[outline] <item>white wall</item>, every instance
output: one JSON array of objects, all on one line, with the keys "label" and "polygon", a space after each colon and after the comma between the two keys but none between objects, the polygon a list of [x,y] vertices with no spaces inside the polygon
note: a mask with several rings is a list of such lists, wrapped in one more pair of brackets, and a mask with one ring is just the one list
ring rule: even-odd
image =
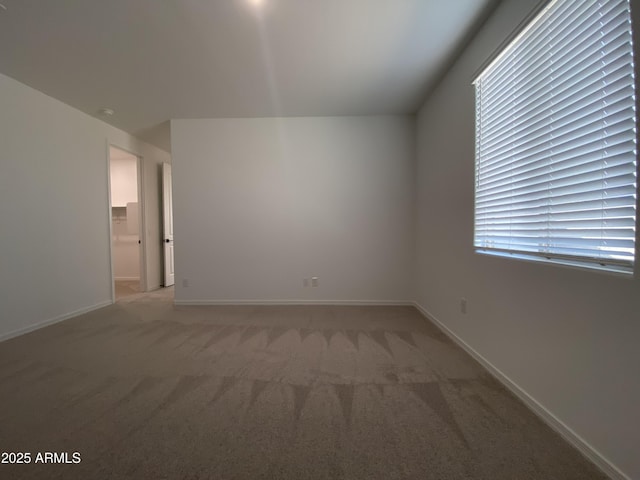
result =
[{"label": "white wall", "polygon": [[138,202],[137,164],[137,160],[135,156],[131,155],[126,158],[121,158],[115,157],[118,155],[123,156],[115,149],[111,148],[110,176],[111,194],[111,198],[112,206],[125,206],[131,202]]},{"label": "white wall", "polygon": [[150,287],[159,286],[162,270],[160,260],[161,249],[159,189],[159,163],[170,160],[168,154],[106,124],[5,76],[0,74],[0,223],[2,230],[0,240],[0,338],[5,338],[43,323],[63,318],[73,313],[104,304],[111,299],[107,162],[107,144],[111,143],[143,156],[147,227],[148,281]]},{"label": "white wall", "polygon": [[[180,302],[249,301],[347,301],[404,302],[410,300],[410,275],[413,252],[413,207],[414,121],[412,117],[341,117],[337,118],[300,118],[181,120],[171,121],[172,139],[176,276],[176,300]],[[303,288],[302,278],[319,276],[320,287]],[[182,279],[188,279],[189,288],[182,287]]]},{"label": "white wall", "polygon": [[[529,0],[504,1],[422,108],[418,118],[418,163],[416,296],[420,305],[521,388],[630,478],[640,478],[640,457],[636,454],[640,440],[640,384],[638,380],[640,361],[640,280],[582,270],[479,255],[473,252],[474,137],[474,92],[471,83],[473,74],[490,54],[527,14],[533,5]],[[458,309],[461,296],[468,299],[468,315],[462,315]]]}]

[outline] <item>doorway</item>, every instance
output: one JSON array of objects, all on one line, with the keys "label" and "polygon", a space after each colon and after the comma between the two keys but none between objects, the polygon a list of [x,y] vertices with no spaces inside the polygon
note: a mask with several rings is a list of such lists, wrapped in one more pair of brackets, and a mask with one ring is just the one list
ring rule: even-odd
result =
[{"label": "doorway", "polygon": [[141,167],[139,157],[129,152],[113,146],[109,146],[110,196],[112,275],[114,300],[119,300],[125,297],[137,294],[145,291],[144,278],[144,266],[141,235],[142,230],[142,199],[140,182],[141,176]]}]

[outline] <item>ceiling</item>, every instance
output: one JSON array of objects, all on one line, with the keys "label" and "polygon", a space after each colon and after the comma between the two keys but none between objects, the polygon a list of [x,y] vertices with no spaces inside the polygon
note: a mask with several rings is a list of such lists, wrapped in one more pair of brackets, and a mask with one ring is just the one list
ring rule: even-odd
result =
[{"label": "ceiling", "polygon": [[[169,120],[173,118],[193,118],[399,114],[416,112],[427,92],[497,0],[72,0],[0,0],[7,10],[0,9],[0,72],[169,151]],[[99,117],[102,106],[116,111],[112,117]]]}]

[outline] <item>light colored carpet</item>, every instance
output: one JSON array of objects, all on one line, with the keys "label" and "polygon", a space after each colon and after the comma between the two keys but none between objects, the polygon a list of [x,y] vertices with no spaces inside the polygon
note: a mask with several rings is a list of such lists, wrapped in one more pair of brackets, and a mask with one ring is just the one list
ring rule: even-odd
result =
[{"label": "light colored carpet", "polygon": [[140,293],[140,280],[115,280],[114,283],[116,300],[119,300],[125,297]]},{"label": "light colored carpet", "polygon": [[0,452],[80,452],[82,461],[74,465],[0,465],[0,478],[13,479],[465,479],[541,479],[583,480],[607,478],[544,424],[412,307],[271,306],[173,307],[170,289],[152,294],[138,294],[96,311],[0,344]]}]

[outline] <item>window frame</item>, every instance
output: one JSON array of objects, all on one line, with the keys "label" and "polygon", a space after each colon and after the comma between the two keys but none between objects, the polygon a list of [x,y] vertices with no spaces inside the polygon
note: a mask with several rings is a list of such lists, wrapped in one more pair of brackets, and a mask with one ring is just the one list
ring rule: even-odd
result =
[{"label": "window frame", "polygon": [[[636,7],[640,10],[640,2],[629,0],[629,5],[631,29],[631,51],[633,58],[633,66],[635,97],[635,132],[636,154],[635,164],[636,176],[636,189],[634,255],[631,266],[617,264],[616,260],[599,263],[590,257],[566,256],[559,254],[546,255],[501,249],[489,249],[476,246],[477,191],[478,187],[477,177],[478,157],[477,127],[474,127],[474,194],[473,198],[474,220],[472,242],[474,253],[485,256],[513,259],[528,262],[604,273],[621,277],[627,279],[640,279],[640,224],[640,40],[640,11],[636,11]],[[472,80],[474,91],[476,81],[503,56],[518,39],[526,33],[547,10],[551,7],[555,0],[540,0],[530,12],[473,73]],[[474,117],[477,109],[477,94],[474,98]]]}]

